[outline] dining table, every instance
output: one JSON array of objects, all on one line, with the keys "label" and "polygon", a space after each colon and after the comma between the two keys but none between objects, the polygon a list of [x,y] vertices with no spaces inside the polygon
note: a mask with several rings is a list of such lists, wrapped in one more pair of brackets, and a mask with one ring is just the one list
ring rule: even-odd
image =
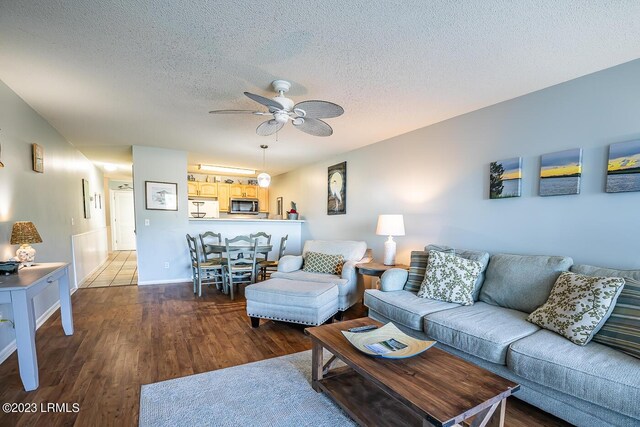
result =
[{"label": "dining table", "polygon": [[[222,254],[226,253],[226,244],[206,244],[210,251],[214,253]],[[256,253],[260,254],[267,253],[271,252],[273,248],[273,244],[258,244],[257,246]],[[236,249],[240,249],[249,250],[253,248],[253,245],[247,244],[234,244],[230,246]]]}]

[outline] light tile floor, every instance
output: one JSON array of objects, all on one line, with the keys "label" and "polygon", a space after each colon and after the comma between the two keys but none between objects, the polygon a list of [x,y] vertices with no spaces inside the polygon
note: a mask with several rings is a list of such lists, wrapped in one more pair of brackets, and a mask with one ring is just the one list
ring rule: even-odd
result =
[{"label": "light tile floor", "polygon": [[136,251],[115,251],[110,253],[107,261],[81,285],[81,288],[91,288],[102,287],[119,286],[136,285],[138,280],[137,267],[137,256]]}]

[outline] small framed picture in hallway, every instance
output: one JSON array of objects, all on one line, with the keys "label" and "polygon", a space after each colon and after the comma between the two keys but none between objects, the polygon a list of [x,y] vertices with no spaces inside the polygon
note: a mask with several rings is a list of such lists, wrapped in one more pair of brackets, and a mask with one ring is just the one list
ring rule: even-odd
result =
[{"label": "small framed picture in hallway", "polygon": [[177,201],[177,183],[145,181],[145,187],[146,191],[145,196],[146,202],[144,207],[148,210],[163,210],[176,211],[178,210]]}]

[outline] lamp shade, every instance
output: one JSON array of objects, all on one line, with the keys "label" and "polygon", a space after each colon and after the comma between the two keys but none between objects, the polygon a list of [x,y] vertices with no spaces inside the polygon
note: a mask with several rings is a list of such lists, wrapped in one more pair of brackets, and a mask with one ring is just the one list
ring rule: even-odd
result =
[{"label": "lamp shade", "polygon": [[405,236],[405,231],[403,219],[403,215],[398,215],[395,214],[391,215],[379,215],[377,224],[376,235],[399,236]]},{"label": "lamp shade", "polygon": [[12,230],[10,241],[10,244],[21,244],[42,243],[42,239],[33,223],[29,221],[21,221],[14,223]]},{"label": "lamp shade", "polygon": [[270,175],[265,172],[261,172],[257,177],[258,184],[259,186],[264,188],[269,187],[271,179]]}]

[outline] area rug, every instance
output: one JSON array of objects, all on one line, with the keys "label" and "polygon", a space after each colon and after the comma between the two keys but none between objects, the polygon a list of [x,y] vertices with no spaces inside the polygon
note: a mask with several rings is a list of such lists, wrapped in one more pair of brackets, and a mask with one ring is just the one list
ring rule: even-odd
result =
[{"label": "area rug", "polygon": [[311,350],[290,355],[142,386],[141,393],[139,423],[140,427],[173,426],[351,426],[356,425],[341,409],[322,393],[316,393],[311,387]]}]

